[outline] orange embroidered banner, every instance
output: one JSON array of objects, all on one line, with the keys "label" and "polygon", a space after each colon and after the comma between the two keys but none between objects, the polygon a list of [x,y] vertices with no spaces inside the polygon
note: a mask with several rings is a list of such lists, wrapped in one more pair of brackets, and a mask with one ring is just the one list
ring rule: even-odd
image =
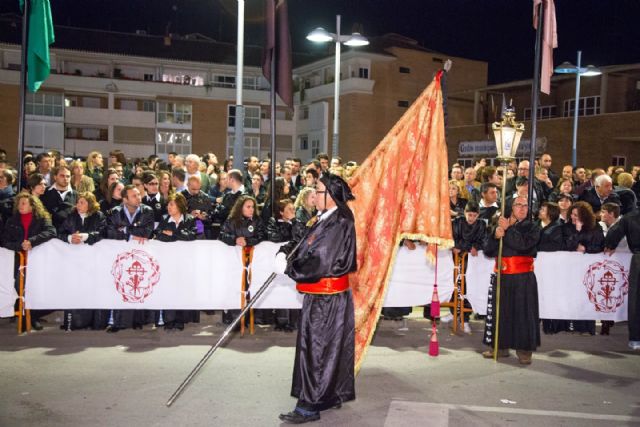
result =
[{"label": "orange embroidered banner", "polygon": [[356,224],[358,271],[349,276],[355,305],[356,339],[356,371],[359,370],[374,333],[386,293],[388,283],[400,241],[404,238],[429,242],[431,251],[435,251],[435,244],[445,248],[453,246],[448,193],[448,163],[444,129],[444,117],[440,79],[441,71],[368,157],[349,182],[356,199],[350,205],[354,213]]}]

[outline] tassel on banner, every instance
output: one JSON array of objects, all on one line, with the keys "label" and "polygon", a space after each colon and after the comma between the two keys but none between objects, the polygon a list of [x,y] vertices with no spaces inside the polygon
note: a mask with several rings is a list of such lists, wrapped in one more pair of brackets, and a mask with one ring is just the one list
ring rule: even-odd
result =
[{"label": "tassel on banner", "polygon": [[440,317],[440,304],[437,287],[437,284],[434,283],[432,298],[432,299],[430,307],[430,315],[432,318],[436,318]]},{"label": "tassel on banner", "polygon": [[439,355],[439,345],[437,333],[436,323],[434,319],[432,319],[432,332],[429,345],[429,355],[433,357],[435,357]]},{"label": "tassel on banner", "polygon": [[430,316],[433,318],[440,318],[440,304],[437,287],[438,263],[438,256],[437,245],[433,245],[435,246],[435,260],[434,265],[435,275],[433,288],[432,299],[430,307]]}]

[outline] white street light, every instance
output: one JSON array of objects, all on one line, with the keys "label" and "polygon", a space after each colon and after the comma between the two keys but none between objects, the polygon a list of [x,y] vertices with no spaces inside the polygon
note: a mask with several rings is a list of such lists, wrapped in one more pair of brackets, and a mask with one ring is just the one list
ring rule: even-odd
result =
[{"label": "white street light", "polygon": [[349,36],[340,34],[341,15],[336,15],[336,33],[331,33],[320,27],[317,28],[307,35],[307,40],[323,43],[330,42],[335,42],[335,60],[334,93],[334,110],[333,133],[333,142],[332,157],[338,156],[339,146],[339,104],[340,82],[340,66],[341,44],[354,47],[359,46],[365,46],[369,44],[369,41],[359,33],[355,32]]},{"label": "white street light", "polygon": [[572,165],[575,169],[577,165],[577,138],[578,116],[580,97],[580,80],[581,76],[596,76],[602,74],[601,70],[591,64],[586,67],[581,67],[581,57],[582,51],[577,51],[577,67],[567,61],[555,68],[554,72],[561,74],[576,74],[576,85],[573,128],[572,143]]}]

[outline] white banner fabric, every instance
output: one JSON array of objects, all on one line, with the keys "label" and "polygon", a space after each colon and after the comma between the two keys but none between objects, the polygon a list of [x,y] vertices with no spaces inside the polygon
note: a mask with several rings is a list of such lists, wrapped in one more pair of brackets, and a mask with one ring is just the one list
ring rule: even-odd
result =
[{"label": "white banner fabric", "polygon": [[[538,285],[539,309],[540,318],[545,319],[627,321],[628,277],[632,253],[616,251],[612,257],[604,254],[584,254],[573,252],[539,252],[535,262],[535,272]],[[467,296],[475,312],[486,315],[487,298],[491,275],[495,261],[491,258],[487,258],[480,253],[477,257],[469,257],[466,279]]]},{"label": "white banner fabric", "polygon": [[[35,309],[113,308],[146,309],[232,309],[240,307],[240,290],[242,275],[241,249],[215,241],[204,241],[165,243],[150,240],[143,245],[133,242],[103,240],[92,246],[67,244],[58,240],[53,240],[33,249],[29,259],[27,279],[27,307]],[[403,247],[398,253],[385,304],[391,307],[427,304],[431,301],[435,268],[427,263],[424,249],[410,251]],[[285,275],[278,275],[255,308],[301,308],[303,296],[295,290],[295,283]],[[272,273],[275,255],[282,244],[263,242],[255,247],[251,269],[251,294],[255,295],[259,288]],[[449,251],[439,251],[439,296],[441,301],[448,301],[452,291],[452,263]]]},{"label": "white banner fabric", "polygon": [[18,296],[14,286],[14,270],[15,252],[0,247],[0,317],[10,317],[14,315],[14,306],[16,299]]}]

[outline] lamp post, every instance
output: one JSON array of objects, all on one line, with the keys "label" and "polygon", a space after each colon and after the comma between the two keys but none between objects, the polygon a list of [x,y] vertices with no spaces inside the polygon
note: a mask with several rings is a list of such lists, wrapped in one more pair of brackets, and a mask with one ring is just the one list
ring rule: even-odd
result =
[{"label": "lamp post", "polygon": [[[492,125],[497,152],[497,158],[503,168],[503,177],[507,177],[507,166],[514,159],[522,136],[524,131],[524,124],[515,121],[515,110],[512,106],[508,106],[504,111],[501,122],[494,122]],[[499,333],[500,309],[500,294],[502,263],[503,238],[500,238],[497,262],[497,271],[495,309],[494,322],[495,320],[493,355],[495,361],[497,362]],[[503,182],[502,190],[501,217],[504,217],[506,201],[506,186]]]},{"label": "lamp post", "polygon": [[578,114],[580,98],[580,84],[581,76],[595,76],[603,73],[596,67],[592,65],[585,67],[581,67],[581,58],[582,52],[577,50],[577,65],[575,66],[569,62],[565,62],[555,68],[554,72],[561,74],[576,74],[576,86],[575,97],[572,142],[572,165],[575,169],[577,165],[577,138],[578,118]]},{"label": "lamp post", "polygon": [[334,117],[333,124],[332,157],[338,156],[339,142],[339,105],[340,83],[340,69],[341,43],[350,46],[365,46],[369,44],[369,41],[359,33],[355,32],[350,35],[340,35],[341,15],[336,15],[336,33],[331,33],[320,27],[317,28],[307,35],[307,40],[320,43],[331,42],[335,42],[334,101]]}]

